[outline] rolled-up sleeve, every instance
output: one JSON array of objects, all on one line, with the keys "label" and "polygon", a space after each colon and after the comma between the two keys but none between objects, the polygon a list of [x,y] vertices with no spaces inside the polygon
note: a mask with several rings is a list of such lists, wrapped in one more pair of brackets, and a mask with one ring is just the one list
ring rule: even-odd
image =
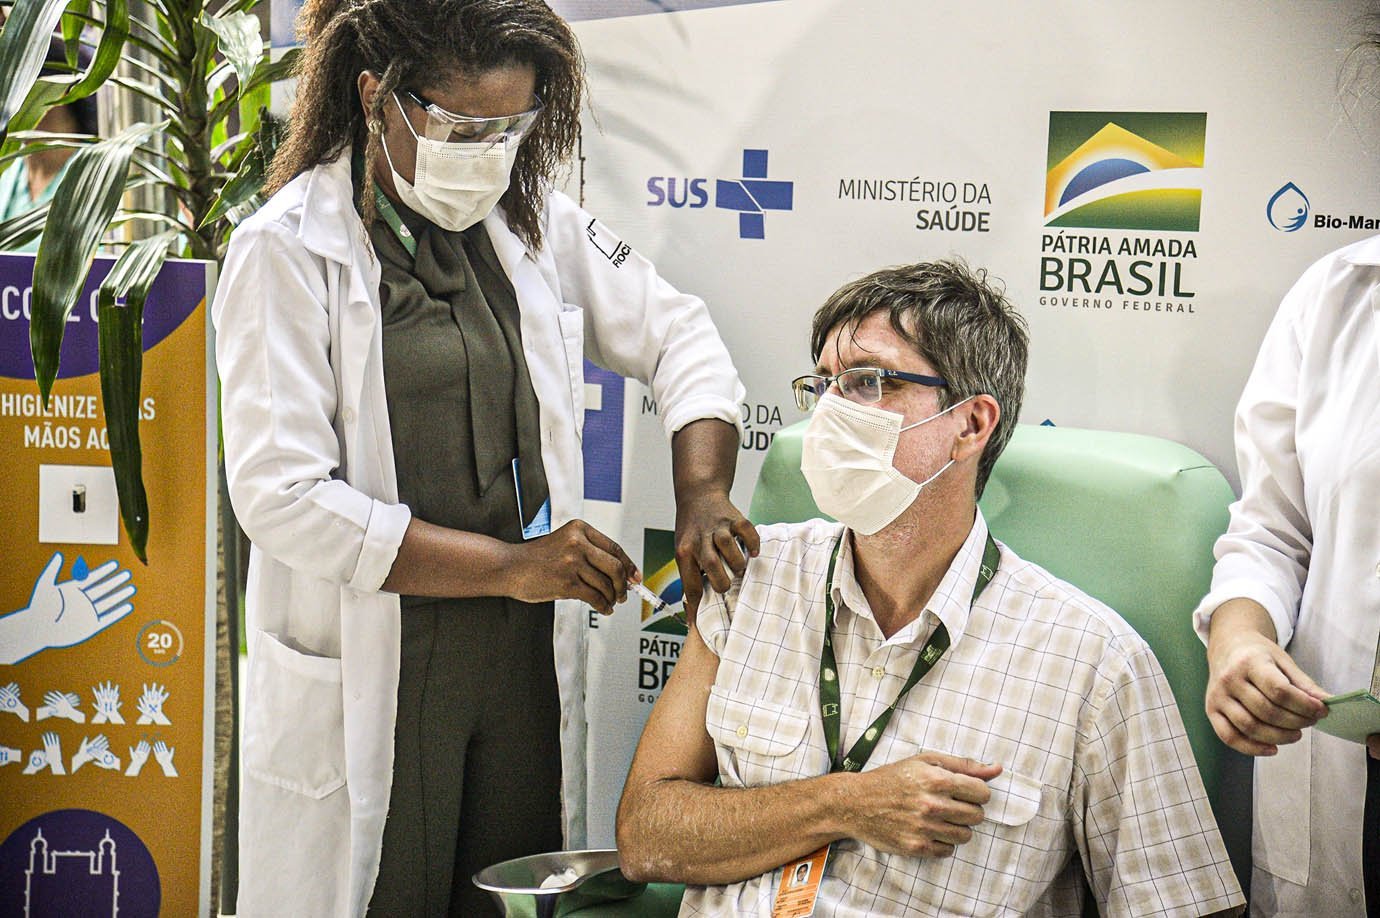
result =
[{"label": "rolled-up sleeve", "polygon": [[1214,545],[1215,563],[1210,591],[1193,612],[1194,628],[1206,643],[1212,614],[1224,601],[1246,597],[1259,603],[1271,617],[1279,645],[1286,646],[1292,638],[1312,550],[1312,527],[1306,508],[1303,478],[1296,439],[1301,364],[1300,319],[1307,306],[1319,295],[1323,265],[1315,265],[1290,291],[1267,332],[1237,408],[1234,435],[1243,496],[1231,506],[1229,530]]},{"label": "rolled-up sleeve", "polygon": [[378,590],[389,573],[411,516],[407,506],[375,499],[339,478],[343,458],[335,422],[338,410],[336,376],[333,367],[327,272],[336,267],[307,251],[289,227],[267,220],[254,220],[242,227],[232,239],[211,314],[217,331],[216,356],[222,387],[222,418],[229,492],[236,515],[249,538],[263,551],[292,568],[364,591]]},{"label": "rolled-up sleeve", "polygon": [[734,602],[736,602],[738,581],[736,580],[728,595],[718,593],[711,588],[706,588],[703,598],[696,615],[696,627],[705,645],[715,657],[722,657],[731,629]]},{"label": "rolled-up sleeve", "polygon": [[702,299],[680,292],[659,276],[653,264],[562,194],[552,193],[548,207],[547,242],[552,248],[559,268],[562,297],[586,309],[585,355],[598,365],[649,385],[667,436],[695,420],[716,417],[741,429],[740,406],[746,394],[738,373]]}]

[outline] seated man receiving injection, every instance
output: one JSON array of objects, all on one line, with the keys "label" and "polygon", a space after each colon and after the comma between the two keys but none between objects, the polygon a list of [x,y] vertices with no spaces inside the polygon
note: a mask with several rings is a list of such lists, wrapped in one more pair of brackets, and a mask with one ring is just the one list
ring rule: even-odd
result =
[{"label": "seated man receiving injection", "polygon": [[618,811],[617,834],[624,872],[633,879],[687,882],[681,915],[889,915],[1080,915],[1085,881],[1103,914],[1128,916],[1236,914],[1244,900],[1225,853],[1171,690],[1149,646],[1116,613],[994,541],[975,502],[1013,430],[1023,395],[1028,343],[1024,322],[1002,294],[960,262],[937,262],[882,270],[842,287],[817,311],[811,332],[816,371],[793,382],[799,406],[813,412],[804,438],[802,468],[818,507],[838,519],[762,527],[760,553],[726,595],[708,594],[641,739]]}]

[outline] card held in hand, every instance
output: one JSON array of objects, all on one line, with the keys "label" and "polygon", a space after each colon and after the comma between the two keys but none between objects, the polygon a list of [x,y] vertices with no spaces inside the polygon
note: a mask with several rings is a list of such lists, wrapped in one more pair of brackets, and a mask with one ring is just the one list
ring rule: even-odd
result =
[{"label": "card held in hand", "polygon": [[1316,724],[1316,729],[1353,742],[1364,743],[1369,735],[1380,733],[1380,699],[1366,690],[1358,690],[1324,699],[1330,714]]}]

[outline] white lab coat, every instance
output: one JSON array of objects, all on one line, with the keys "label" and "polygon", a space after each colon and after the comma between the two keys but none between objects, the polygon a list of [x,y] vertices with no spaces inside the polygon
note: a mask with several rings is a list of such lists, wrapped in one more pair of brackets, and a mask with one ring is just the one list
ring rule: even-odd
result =
[{"label": "white lab coat", "polygon": [[[1229,530],[1217,543],[1212,589],[1195,612],[1195,626],[1205,640],[1211,612],[1231,597],[1250,597],[1270,613],[1281,645],[1326,690],[1338,693],[1369,686],[1380,632],[1380,324],[1380,236],[1334,252],[1311,267],[1287,295],[1264,340],[1237,409],[1235,437],[1243,493],[1232,507]],[[1365,915],[1361,833],[1366,781],[1366,748],[1311,729],[1299,741],[1255,762],[1252,913],[1336,918]]]},{"label": "white lab coat", "polygon": [[[212,308],[222,389],[226,464],[233,507],[252,543],[247,600],[249,657],[243,739],[240,829],[240,915],[363,915],[376,879],[390,791],[400,648],[399,597],[380,591],[410,520],[410,510],[398,502],[382,360],[378,262],[352,202],[348,155],[297,177],[235,232]],[[668,434],[701,417],[737,422],[744,389],[701,300],[675,292],[635,250],[618,258],[612,235],[565,196],[554,192],[546,200],[544,247],[530,252],[495,212],[483,222],[519,302],[523,350],[540,407],[542,455],[550,492],[553,529],[582,514],[583,357],[650,385]],[[583,847],[585,831],[585,616],[579,602],[557,602],[554,641],[561,706],[563,801],[567,845]]]}]

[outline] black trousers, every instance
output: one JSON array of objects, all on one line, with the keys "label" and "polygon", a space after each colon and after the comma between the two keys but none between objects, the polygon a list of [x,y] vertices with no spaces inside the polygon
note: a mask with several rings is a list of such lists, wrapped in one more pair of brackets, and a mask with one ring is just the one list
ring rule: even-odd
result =
[{"label": "black trousers", "polygon": [[402,614],[402,654],[392,793],[384,833],[381,868],[368,912],[382,916],[468,916],[501,914],[490,895],[472,885],[472,875],[495,862],[561,848],[559,705],[552,647],[552,604],[532,605],[500,598],[404,603]]}]

